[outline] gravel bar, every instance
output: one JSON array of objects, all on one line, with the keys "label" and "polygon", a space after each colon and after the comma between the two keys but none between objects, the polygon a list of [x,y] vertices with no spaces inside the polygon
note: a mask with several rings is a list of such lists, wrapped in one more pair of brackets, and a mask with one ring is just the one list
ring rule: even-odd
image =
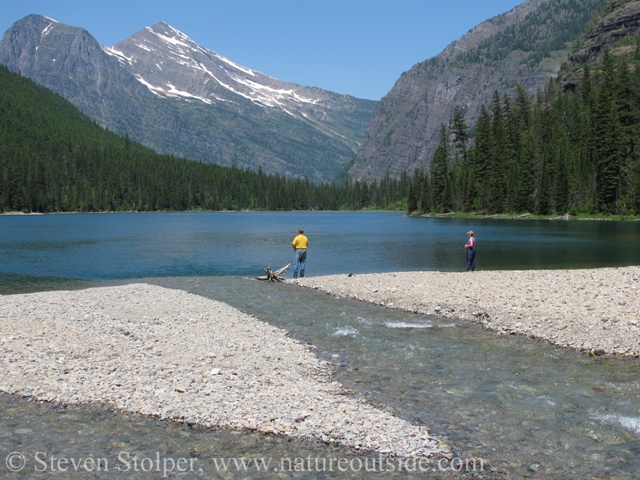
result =
[{"label": "gravel bar", "polygon": [[123,286],[0,296],[0,391],[41,401],[69,404],[102,404],[119,411],[136,413],[189,424],[217,428],[244,429],[345,445],[357,451],[405,457],[451,456],[449,448],[429,435],[426,427],[414,425],[370,405],[332,379],[332,365],[316,356],[312,347],[288,337],[287,332],[221,303],[182,291],[144,284],[132,284]]},{"label": "gravel bar", "polygon": [[404,272],[356,275],[335,275],[299,279],[292,281],[300,286],[318,289],[335,296],[356,299],[390,308],[425,314],[433,314],[477,323],[500,334],[515,334],[543,340],[558,346],[572,348],[594,355],[612,354],[638,357],[640,352],[640,304],[638,294],[640,286],[640,266],[633,267],[565,270],[489,271],[463,272]]}]

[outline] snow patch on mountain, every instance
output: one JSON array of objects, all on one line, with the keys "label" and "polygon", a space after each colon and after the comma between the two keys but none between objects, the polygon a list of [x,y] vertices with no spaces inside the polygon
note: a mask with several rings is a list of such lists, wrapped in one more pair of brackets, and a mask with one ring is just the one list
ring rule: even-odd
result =
[{"label": "snow patch on mountain", "polygon": [[236,69],[241,71],[252,76],[256,76],[256,75],[254,71],[247,68],[239,65],[223,56],[211,51],[207,51],[207,53],[213,54],[215,57],[224,62],[228,64]]},{"label": "snow patch on mountain", "polygon": [[147,87],[151,92],[159,96],[163,96],[164,91],[162,88],[154,86],[145,80],[141,76],[137,75],[133,76],[141,83]]},{"label": "snow patch on mountain", "polygon": [[[193,51],[198,51],[198,45],[194,42],[186,35],[171,26],[167,25],[176,35],[171,37],[164,35],[161,33],[154,31],[152,27],[146,27],[146,30],[157,36],[159,39],[168,44],[176,47],[180,46],[185,47]],[[182,54],[183,52],[181,49],[180,51]]]},{"label": "snow patch on mountain", "polygon": [[248,86],[255,91],[262,93],[264,97],[279,104],[278,99],[284,99],[289,98],[297,102],[313,104],[314,105],[318,103],[319,99],[312,100],[299,96],[292,88],[291,90],[277,89],[248,80],[239,77],[234,75],[229,76],[238,83]]},{"label": "snow patch on mountain", "polygon": [[151,49],[145,45],[141,44],[135,44],[135,45],[144,50],[148,52],[151,52]]},{"label": "snow patch on mountain", "polygon": [[169,83],[167,83],[169,90],[165,92],[167,96],[177,96],[187,98],[194,98],[202,101],[207,104],[213,103],[208,99],[200,97],[193,95],[188,92],[179,90],[173,85]]},{"label": "snow patch on mountain", "polygon": [[57,23],[55,20],[49,19],[53,23],[51,23],[45,27],[41,33],[41,36],[45,36],[50,32],[52,28]]},{"label": "snow patch on mountain", "polygon": [[169,88],[164,90],[164,88],[155,86],[148,82],[142,77],[139,75],[135,75],[135,77],[138,81],[144,85],[153,93],[159,96],[164,97],[172,97],[174,98],[179,97],[183,98],[187,100],[191,98],[199,100],[207,104],[212,104],[212,101],[206,98],[201,97],[193,95],[188,92],[180,90],[170,83],[165,84]]},{"label": "snow patch on mountain", "polygon": [[133,65],[132,60],[133,57],[128,57],[122,52],[117,50],[112,47],[109,47],[101,46],[102,50],[109,55],[112,56],[116,57],[120,63],[124,65],[125,64]]}]

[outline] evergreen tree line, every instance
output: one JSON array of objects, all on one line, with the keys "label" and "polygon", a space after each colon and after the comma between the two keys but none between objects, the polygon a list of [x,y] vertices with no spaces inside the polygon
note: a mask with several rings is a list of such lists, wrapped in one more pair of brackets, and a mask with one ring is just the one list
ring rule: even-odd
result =
[{"label": "evergreen tree line", "polygon": [[460,109],[455,108],[449,127],[441,127],[438,146],[428,170],[416,170],[408,191],[407,207],[409,212],[475,212],[485,214],[504,213],[569,214],[640,214],[640,69],[633,65],[639,60],[638,51],[632,60],[617,60],[607,51],[593,70],[588,66],[584,66],[582,84],[576,91],[563,92],[560,84],[552,81],[532,99],[521,85],[517,87],[514,99],[494,93],[490,110],[483,106],[477,124],[470,130]]},{"label": "evergreen tree line", "polygon": [[406,175],[399,179],[387,178],[371,183],[350,180],[345,185],[314,184],[305,179],[289,179],[277,174],[273,175],[194,161],[158,154],[149,149],[101,128],[60,96],[1,66],[0,71],[0,211],[48,212],[63,211],[80,211],[219,210],[260,209],[269,210],[326,210],[399,207],[404,199],[410,180]]}]

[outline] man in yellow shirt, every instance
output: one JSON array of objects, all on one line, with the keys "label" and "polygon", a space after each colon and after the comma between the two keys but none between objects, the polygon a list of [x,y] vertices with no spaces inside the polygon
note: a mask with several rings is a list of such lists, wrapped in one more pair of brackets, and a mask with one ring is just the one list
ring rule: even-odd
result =
[{"label": "man in yellow shirt", "polygon": [[294,238],[292,242],[292,246],[295,252],[294,263],[293,278],[298,278],[298,273],[301,279],[305,276],[305,271],[306,255],[308,244],[308,238],[304,234],[303,229],[299,229],[298,235]]}]

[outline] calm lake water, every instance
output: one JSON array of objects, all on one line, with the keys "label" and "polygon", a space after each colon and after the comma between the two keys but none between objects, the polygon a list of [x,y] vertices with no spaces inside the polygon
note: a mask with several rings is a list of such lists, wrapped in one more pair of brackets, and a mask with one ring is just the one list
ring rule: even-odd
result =
[{"label": "calm lake water", "polygon": [[262,266],[281,267],[294,259],[290,243],[300,227],[304,228],[310,242],[307,275],[423,270],[460,271],[466,267],[464,244],[471,228],[476,232],[478,269],[536,269],[597,267],[640,264],[640,222],[460,220],[454,219],[410,218],[398,213],[384,212],[345,213],[327,212],[234,213],[79,214],[36,216],[0,216],[0,292],[8,293],[28,288],[52,286],[59,282],[66,286],[70,281],[107,280],[169,276],[253,276],[262,274]]},{"label": "calm lake water", "polygon": [[[520,337],[499,337],[472,324],[388,310],[285,285],[268,284],[245,278],[262,274],[262,266],[280,267],[292,260],[291,240],[301,226],[310,237],[308,275],[414,270],[464,270],[465,231],[476,231],[479,269],[569,268],[640,264],[640,222],[471,221],[447,219],[408,218],[396,213],[179,213],[175,214],[69,215],[0,217],[0,292],[9,293],[57,288],[73,288],[141,280],[221,300],[291,332],[296,338],[313,343],[319,355],[337,364],[337,379],[374,404],[412,422],[425,424],[461,458],[482,458],[488,463],[483,478],[640,478],[640,362],[634,359],[594,358]],[[272,458],[278,466],[281,458],[354,456],[350,451],[318,444],[236,432],[199,430],[135,416],[117,415],[98,408],[66,408],[33,404],[22,399],[0,396],[0,475],[10,475],[1,458],[12,452],[46,451],[48,456],[100,456],[115,463],[119,452],[125,451],[146,458],[160,456],[195,458],[198,469],[183,474],[189,477],[220,478],[425,478],[410,472],[314,472],[218,470],[213,461],[221,457]],[[94,478],[131,477],[133,472],[93,472]],[[31,458],[30,470],[9,478],[40,477]],[[457,473],[437,472],[428,478],[459,478]],[[135,478],[158,478],[155,472],[138,472]]]}]

